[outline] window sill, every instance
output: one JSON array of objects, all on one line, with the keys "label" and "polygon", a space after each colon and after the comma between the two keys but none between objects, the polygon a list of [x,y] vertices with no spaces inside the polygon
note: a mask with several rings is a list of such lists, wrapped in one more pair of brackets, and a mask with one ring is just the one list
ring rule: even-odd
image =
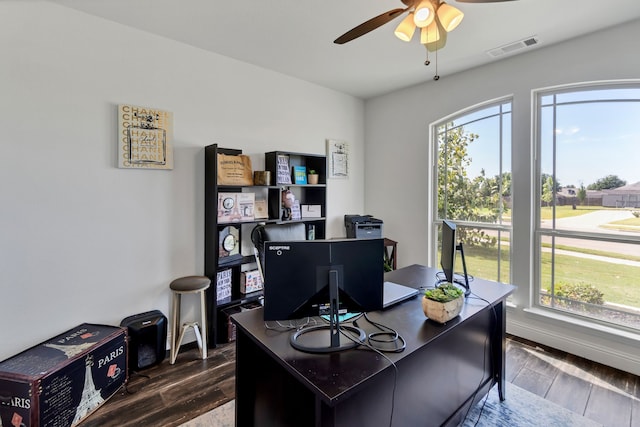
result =
[{"label": "window sill", "polygon": [[629,330],[623,329],[623,327],[618,328],[601,324],[597,322],[591,322],[568,315],[550,310],[537,307],[533,307],[522,310],[526,313],[546,319],[557,321],[586,329],[608,336],[615,336],[640,343],[640,332],[634,332]]}]

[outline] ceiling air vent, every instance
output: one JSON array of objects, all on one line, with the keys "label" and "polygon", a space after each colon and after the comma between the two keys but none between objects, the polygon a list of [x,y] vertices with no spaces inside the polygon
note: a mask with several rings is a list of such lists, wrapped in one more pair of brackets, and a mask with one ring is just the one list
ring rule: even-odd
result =
[{"label": "ceiling air vent", "polygon": [[511,54],[525,48],[528,48],[537,45],[539,42],[537,36],[532,36],[525,39],[510,43],[506,45],[487,51],[487,54],[492,57],[500,57],[504,55]]}]

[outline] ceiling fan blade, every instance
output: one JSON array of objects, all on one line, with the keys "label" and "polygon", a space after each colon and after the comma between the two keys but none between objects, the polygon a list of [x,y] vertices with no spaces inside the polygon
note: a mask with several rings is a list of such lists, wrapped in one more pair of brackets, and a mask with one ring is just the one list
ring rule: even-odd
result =
[{"label": "ceiling fan blade", "polygon": [[403,8],[397,8],[379,15],[363,23],[348,31],[336,39],[333,43],[339,44],[343,44],[361,36],[389,22],[409,9],[409,8],[401,9]]},{"label": "ceiling fan blade", "polygon": [[456,0],[457,2],[464,3],[492,3],[499,2],[512,1],[516,1],[514,0]]}]

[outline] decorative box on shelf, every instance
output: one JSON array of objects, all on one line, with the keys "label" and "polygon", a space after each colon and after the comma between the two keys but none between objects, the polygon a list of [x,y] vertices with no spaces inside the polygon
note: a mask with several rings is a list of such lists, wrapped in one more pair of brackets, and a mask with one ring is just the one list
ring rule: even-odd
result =
[{"label": "decorative box on shelf", "polygon": [[232,222],[253,221],[255,218],[255,193],[232,193],[222,192],[218,194],[218,213],[217,217],[219,223]]},{"label": "decorative box on shelf", "polygon": [[253,271],[242,272],[240,285],[241,287],[240,292],[244,294],[255,292],[263,289],[263,282],[262,277],[259,270],[251,270]]},{"label": "decorative box on shelf", "polygon": [[320,218],[321,216],[321,205],[309,205],[303,204],[301,207],[301,214],[302,218]]}]

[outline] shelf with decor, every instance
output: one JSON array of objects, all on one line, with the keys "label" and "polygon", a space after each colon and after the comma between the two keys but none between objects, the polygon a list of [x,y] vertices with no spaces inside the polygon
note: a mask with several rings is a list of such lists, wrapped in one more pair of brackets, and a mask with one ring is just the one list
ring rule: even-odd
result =
[{"label": "shelf with decor", "polygon": [[[257,283],[253,280],[257,272],[257,264],[248,238],[253,227],[259,223],[276,222],[278,218],[269,218],[267,210],[271,199],[280,197],[279,187],[268,185],[253,185],[251,166],[242,163],[250,163],[243,154],[242,150],[222,148],[215,144],[205,147],[205,240],[204,261],[205,275],[209,277],[212,284],[207,291],[207,303],[208,341],[211,346],[229,341],[231,332],[225,311],[239,306],[256,304],[262,295],[262,291],[248,291],[242,288],[242,278],[249,275],[250,283]],[[227,179],[219,166],[232,167],[230,183],[219,183],[220,179]]]},{"label": "shelf with decor", "polygon": [[[326,235],[326,201],[327,195],[326,174],[326,156],[322,155],[282,151],[265,152],[265,170],[269,171],[280,193],[280,198],[269,199],[269,217],[278,217],[282,221],[299,221],[306,224],[307,238],[324,239]],[[317,184],[310,184],[309,171],[315,172]],[[286,207],[285,199],[289,197],[293,199],[293,204],[291,208]]]},{"label": "shelf with decor", "polygon": [[[207,291],[207,303],[208,341],[211,346],[232,340],[234,331],[228,320],[228,316],[240,310],[256,306],[263,295],[262,290],[252,291],[252,285],[256,283],[257,266],[250,237],[252,229],[258,224],[292,222],[302,222],[306,224],[307,238],[324,239],[326,235],[326,156],[284,152],[265,153],[265,170],[270,172],[271,184],[254,185],[251,176],[253,170],[243,171],[243,150],[224,148],[214,144],[205,147],[205,239],[204,261],[205,275],[209,277],[212,284]],[[299,172],[303,166],[306,172],[312,169],[319,175],[318,184],[303,183],[295,184],[294,165]],[[280,182],[278,178],[278,171],[271,162],[279,155],[288,157],[287,171],[280,170]],[[283,217],[288,209],[282,204],[288,194],[295,201],[292,218]],[[219,182],[226,179],[220,169],[234,166],[231,176],[232,182]]]}]

